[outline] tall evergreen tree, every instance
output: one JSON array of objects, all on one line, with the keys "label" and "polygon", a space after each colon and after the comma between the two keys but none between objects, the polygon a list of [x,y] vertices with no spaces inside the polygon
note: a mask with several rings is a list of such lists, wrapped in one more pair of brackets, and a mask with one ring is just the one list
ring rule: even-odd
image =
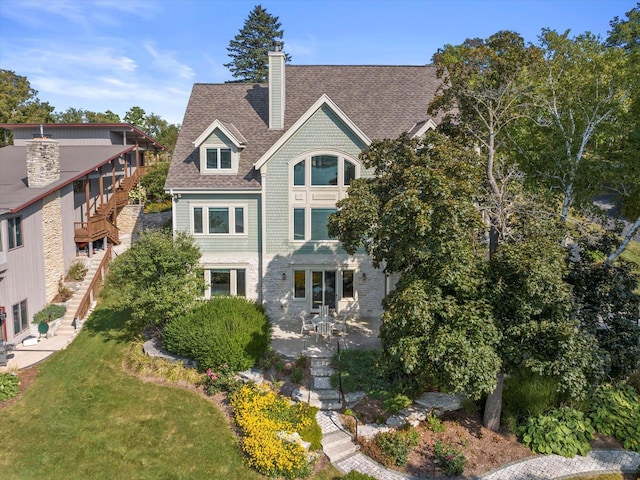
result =
[{"label": "tall evergreen tree", "polygon": [[[229,68],[236,81],[243,82],[266,82],[268,78],[268,53],[276,40],[284,44],[281,40],[284,32],[277,17],[270,14],[261,5],[257,5],[249,15],[240,33],[231,40],[227,49],[232,60],[224,66]],[[292,57],[285,53],[285,61],[290,62]]]}]

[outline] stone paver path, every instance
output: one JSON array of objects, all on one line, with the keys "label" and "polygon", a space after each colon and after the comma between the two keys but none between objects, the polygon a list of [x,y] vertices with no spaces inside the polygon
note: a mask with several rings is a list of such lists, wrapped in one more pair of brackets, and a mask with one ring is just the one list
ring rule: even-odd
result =
[{"label": "stone paver path", "polygon": [[[557,479],[572,475],[611,472],[635,472],[640,464],[640,453],[624,450],[613,449],[609,450],[593,450],[588,455],[569,458],[556,455],[539,455],[509,464],[484,474],[477,478],[483,480],[546,480]],[[389,470],[358,451],[338,459],[331,464],[344,474],[354,470],[367,474],[379,480],[420,480],[415,477],[407,476],[395,471]],[[339,414],[334,411],[319,410],[316,417],[324,437],[335,436],[336,432],[346,431],[340,420]]]},{"label": "stone paver path", "polygon": [[482,480],[534,480],[559,478],[572,475],[611,471],[620,472],[635,472],[640,464],[640,454],[630,451],[614,449],[610,450],[593,450],[585,456],[576,456],[572,459],[556,455],[541,455],[507,465],[481,476]]}]

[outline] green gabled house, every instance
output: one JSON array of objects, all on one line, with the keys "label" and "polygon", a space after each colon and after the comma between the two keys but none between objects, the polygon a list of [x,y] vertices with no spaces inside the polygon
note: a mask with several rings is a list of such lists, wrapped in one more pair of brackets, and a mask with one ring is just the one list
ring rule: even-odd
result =
[{"label": "green gabled house", "polygon": [[346,196],[352,179],[373,175],[358,160],[359,153],[375,139],[394,138],[405,132],[418,137],[437,124],[426,112],[440,84],[434,66],[286,66],[283,51],[269,52],[269,83],[197,84],[193,87],[165,186],[173,198],[173,229],[192,234],[200,247],[207,286],[205,298],[220,294],[245,296],[262,303],[273,320],[296,316],[302,311],[315,313],[324,305],[339,312],[350,311],[364,317],[376,317],[382,314],[381,300],[392,284],[383,269],[375,269],[366,254],[348,255],[327,232],[327,218],[336,208],[336,202]]}]

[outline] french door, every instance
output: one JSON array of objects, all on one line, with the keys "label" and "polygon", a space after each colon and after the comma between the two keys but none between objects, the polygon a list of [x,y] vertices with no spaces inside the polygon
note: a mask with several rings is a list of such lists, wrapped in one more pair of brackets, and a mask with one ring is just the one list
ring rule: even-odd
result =
[{"label": "french door", "polygon": [[323,270],[321,271],[312,271],[312,311],[316,312],[320,310],[320,306],[324,305],[329,307],[329,309],[335,309],[336,305],[336,284],[337,270]]}]

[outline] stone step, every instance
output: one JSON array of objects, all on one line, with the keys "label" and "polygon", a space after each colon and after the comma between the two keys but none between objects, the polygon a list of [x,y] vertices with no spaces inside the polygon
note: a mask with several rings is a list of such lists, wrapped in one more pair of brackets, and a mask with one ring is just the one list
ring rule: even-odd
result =
[{"label": "stone step", "polygon": [[318,405],[314,405],[312,406],[316,406],[321,410],[336,410],[334,411],[342,410],[343,406],[342,402],[340,400],[330,401],[332,400],[328,400],[326,401],[321,401]]},{"label": "stone step", "polygon": [[323,389],[321,390],[312,390],[311,393],[317,398],[322,401],[340,401],[340,395],[338,391],[334,389]]},{"label": "stone step", "polygon": [[62,325],[57,329],[56,334],[66,334],[64,335],[70,334],[75,335],[79,330],[69,325]]},{"label": "stone step", "polygon": [[333,368],[325,366],[315,367],[312,365],[310,369],[310,372],[312,376],[317,377],[329,377],[335,372]]},{"label": "stone step", "polygon": [[330,377],[312,377],[312,389],[315,390],[320,390],[329,389],[333,388],[330,381]]},{"label": "stone step", "polygon": [[358,449],[357,445],[352,440],[351,435],[343,431],[337,431],[324,436],[321,442],[325,454],[329,459],[331,463],[337,462],[354,454]]},{"label": "stone step", "polygon": [[331,367],[332,359],[328,357],[321,357],[317,358],[311,358],[311,368],[327,367]]},{"label": "stone step", "polygon": [[[312,406],[320,408],[325,404],[329,407],[333,407],[336,403],[341,405],[339,392],[333,389],[319,390],[309,390],[304,387],[296,388],[291,396],[293,400],[300,402],[308,403]],[[330,410],[335,408],[326,408]]]}]

